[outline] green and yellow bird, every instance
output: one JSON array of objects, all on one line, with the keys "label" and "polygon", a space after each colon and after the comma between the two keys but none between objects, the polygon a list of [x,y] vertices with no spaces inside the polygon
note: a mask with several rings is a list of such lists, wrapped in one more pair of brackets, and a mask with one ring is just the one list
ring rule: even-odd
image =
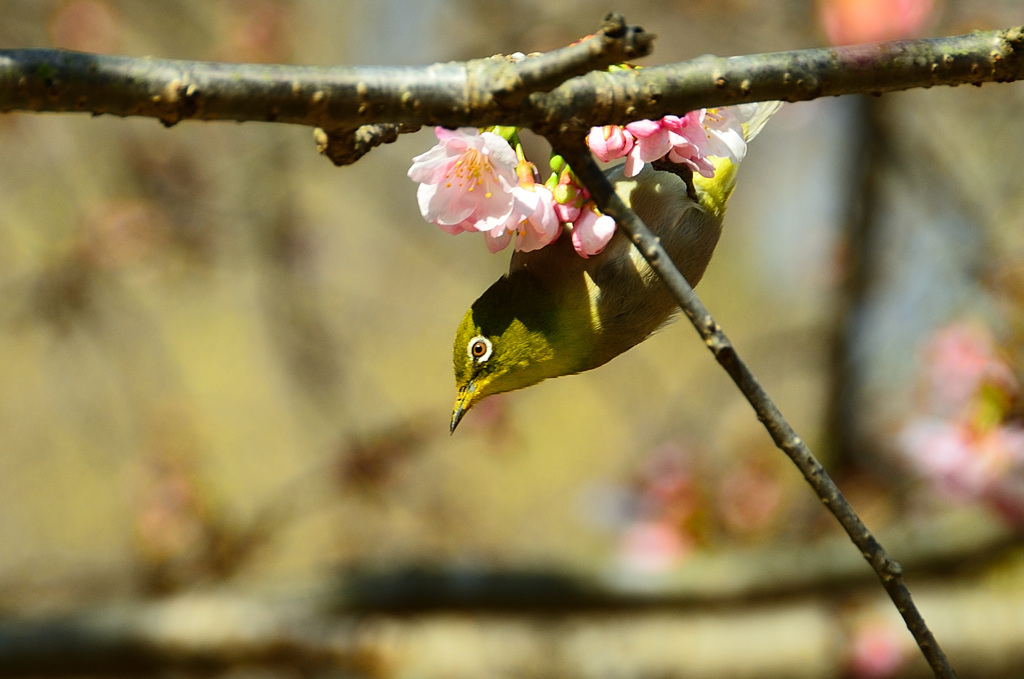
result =
[{"label": "green and yellow bird", "polygon": [[[578,256],[566,234],[548,246],[529,252],[514,251],[508,271],[480,296],[463,317],[454,339],[453,362],[458,393],[450,423],[452,433],[470,408],[487,396],[531,386],[545,379],[582,372],[598,367],[643,341],[672,319],[679,306],[625,234],[616,233],[603,252],[587,259]],[[714,158],[715,174],[710,180],[694,173],[692,192],[683,178],[672,172],[655,170],[649,164],[635,177],[625,178],[621,164],[605,172],[618,194],[659,238],[665,250],[691,285],[699,283],[720,237],[725,209],[735,184],[737,166],[727,159]],[[747,141],[753,138],[780,103],[766,103],[743,129]]]}]

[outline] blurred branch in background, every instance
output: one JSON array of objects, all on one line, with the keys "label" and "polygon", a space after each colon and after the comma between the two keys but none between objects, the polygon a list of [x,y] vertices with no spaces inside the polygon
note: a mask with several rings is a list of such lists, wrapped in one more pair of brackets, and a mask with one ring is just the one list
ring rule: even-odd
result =
[{"label": "blurred branch in background", "polygon": [[[680,597],[648,580],[638,593],[605,580],[458,571],[345,577],[300,593],[265,595],[209,590],[141,604],[107,606],[54,617],[9,618],[0,625],[0,676],[79,674],[116,675],[174,671],[223,672],[263,667],[264,671],[351,672],[359,676],[386,677],[417,675],[458,679],[485,676],[584,676],[598,679],[625,676],[681,676],[696,672],[710,679],[760,675],[817,678],[825,676],[927,676],[927,670],[890,605],[866,589],[832,583],[828,591],[721,597],[698,589],[722,577],[714,569],[755,571],[753,554],[716,556],[686,584],[692,595]],[[988,678],[1011,677],[1024,659],[1018,636],[1024,600],[1019,588],[996,593],[981,585],[944,585],[932,582],[916,588],[936,630],[949,641],[949,653]],[[405,597],[389,598],[389,591],[427,595],[421,606]],[[818,557],[792,552],[789,560],[808,565]],[[825,556],[827,561],[849,550],[844,546]]]},{"label": "blurred branch in background", "polygon": [[429,421],[419,418],[402,422],[389,429],[355,440],[349,437],[339,441],[325,458],[325,463],[282,483],[275,493],[246,518],[233,516],[211,500],[209,492],[203,492],[193,470],[188,468],[180,455],[153,456],[144,476],[137,481],[139,498],[137,540],[143,567],[144,591],[150,594],[173,592],[201,583],[215,583],[229,580],[252,566],[262,550],[293,526],[352,495],[369,501],[385,493],[410,458],[421,452],[428,438]]}]

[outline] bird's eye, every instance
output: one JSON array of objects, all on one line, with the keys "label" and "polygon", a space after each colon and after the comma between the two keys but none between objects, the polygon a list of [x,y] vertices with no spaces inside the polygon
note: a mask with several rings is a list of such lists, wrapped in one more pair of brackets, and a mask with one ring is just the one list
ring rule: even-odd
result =
[{"label": "bird's eye", "polygon": [[492,350],[492,345],[489,339],[482,336],[478,336],[469,341],[468,348],[468,354],[471,359],[477,362],[481,362],[485,361],[491,356]]}]

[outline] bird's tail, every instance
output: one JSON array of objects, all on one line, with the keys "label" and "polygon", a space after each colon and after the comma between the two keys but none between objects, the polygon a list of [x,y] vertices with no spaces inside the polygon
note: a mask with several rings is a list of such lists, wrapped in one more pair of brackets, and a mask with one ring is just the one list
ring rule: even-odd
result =
[{"label": "bird's tail", "polygon": [[770,117],[776,113],[781,107],[784,102],[778,101],[769,101],[757,103],[758,108],[752,117],[746,122],[742,124],[745,140],[749,142],[758,135]]},{"label": "bird's tail", "polygon": [[[722,216],[735,185],[736,180],[737,164],[726,158],[710,158],[715,167],[715,175],[711,178],[706,178],[696,173],[693,176],[693,181],[698,194],[700,204],[714,216]],[[745,140],[749,142],[760,132],[768,120],[783,105],[781,101],[758,102],[756,112],[742,126]]]}]

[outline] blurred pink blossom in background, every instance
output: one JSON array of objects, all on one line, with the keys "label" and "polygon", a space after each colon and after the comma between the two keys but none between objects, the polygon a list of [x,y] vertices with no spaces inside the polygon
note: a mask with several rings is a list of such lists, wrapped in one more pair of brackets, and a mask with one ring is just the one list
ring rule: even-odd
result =
[{"label": "blurred pink blossom in background", "polygon": [[929,410],[935,414],[954,417],[970,404],[985,383],[1005,391],[1016,391],[1017,385],[1013,372],[1006,361],[1000,356],[990,331],[974,323],[958,322],[943,327],[930,339],[923,352],[923,363]]},{"label": "blurred pink blossom in background", "polygon": [[669,570],[680,563],[694,549],[694,540],[687,534],[682,532],[668,521],[663,520],[645,521],[630,524],[622,535],[620,546],[620,564],[628,571],[639,573],[659,573]]},{"label": "blurred pink blossom in background", "polygon": [[821,0],[818,6],[819,18],[831,44],[840,45],[893,40],[918,36],[936,8],[936,0]]},{"label": "blurred pink blossom in background", "polygon": [[861,679],[880,679],[894,676],[905,664],[906,656],[900,642],[906,632],[893,625],[880,621],[870,621],[858,626],[852,633],[847,652],[849,675]]},{"label": "blurred pink blossom in background", "polygon": [[939,329],[924,347],[920,372],[924,396],[918,412],[905,422],[897,438],[899,449],[910,466],[945,497],[960,501],[982,501],[995,509],[1007,522],[1020,523],[1024,517],[1024,427],[1012,418],[1010,411],[1019,390],[1018,382],[1008,360],[1003,358],[991,332],[976,323],[956,322]]}]

